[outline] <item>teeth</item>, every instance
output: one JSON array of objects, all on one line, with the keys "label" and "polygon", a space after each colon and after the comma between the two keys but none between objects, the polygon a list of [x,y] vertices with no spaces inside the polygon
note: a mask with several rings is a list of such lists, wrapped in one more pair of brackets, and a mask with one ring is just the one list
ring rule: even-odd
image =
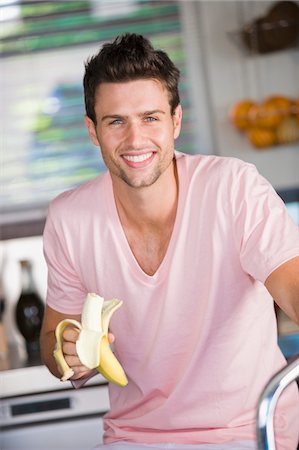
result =
[{"label": "teeth", "polygon": [[125,157],[123,158],[131,162],[142,162],[151,157],[152,156],[152,152],[150,152],[145,154],[139,155],[126,155],[122,156]]}]

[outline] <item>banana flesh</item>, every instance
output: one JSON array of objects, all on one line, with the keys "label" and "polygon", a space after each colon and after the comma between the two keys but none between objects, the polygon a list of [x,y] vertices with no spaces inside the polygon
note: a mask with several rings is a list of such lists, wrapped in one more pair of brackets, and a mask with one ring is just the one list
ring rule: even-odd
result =
[{"label": "banana flesh", "polygon": [[56,347],[53,354],[56,362],[62,373],[61,381],[64,381],[70,378],[74,373],[65,360],[62,348],[63,339],[62,335],[65,328],[70,325],[75,326],[79,332],[79,337],[76,343],[76,348],[79,358],[83,365],[91,369],[95,368],[109,381],[121,386],[127,385],[128,381],[125,373],[121,365],[110,348],[108,337],[109,322],[114,312],[122,305],[122,301],[115,299],[104,301],[103,298],[93,293],[88,293],[82,310],[81,323],[72,319],[65,319],[58,324],[55,331],[56,341]]}]

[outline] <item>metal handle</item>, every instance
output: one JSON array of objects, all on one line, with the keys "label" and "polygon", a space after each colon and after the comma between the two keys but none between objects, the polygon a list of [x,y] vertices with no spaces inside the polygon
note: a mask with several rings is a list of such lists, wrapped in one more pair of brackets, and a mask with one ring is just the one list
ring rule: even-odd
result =
[{"label": "metal handle", "polygon": [[274,417],[274,413],[278,399],[284,389],[292,382],[299,379],[299,356],[296,359],[288,364],[271,378],[260,397],[258,405],[256,425],[258,448],[260,450],[276,450],[274,432],[274,426],[273,421]]}]

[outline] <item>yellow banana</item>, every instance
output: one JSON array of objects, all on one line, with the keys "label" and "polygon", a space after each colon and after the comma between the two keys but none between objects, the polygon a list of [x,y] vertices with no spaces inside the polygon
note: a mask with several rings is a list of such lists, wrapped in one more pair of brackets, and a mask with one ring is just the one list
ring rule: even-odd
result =
[{"label": "yellow banana", "polygon": [[55,331],[56,341],[56,347],[53,354],[56,362],[63,374],[60,380],[64,381],[70,378],[74,373],[72,369],[66,363],[62,349],[62,335],[65,328],[69,325],[75,326],[79,331],[79,337],[76,343],[76,348],[79,358],[83,365],[91,369],[95,368],[107,379],[112,382],[121,386],[127,385],[128,381],[124,371],[122,367],[110,348],[108,337],[108,332],[109,324],[112,314],[122,305],[122,301],[115,299],[106,301],[101,297],[93,293],[89,293],[86,298],[83,308],[81,318],[81,323],[75,320],[69,319],[65,319],[58,324]]}]

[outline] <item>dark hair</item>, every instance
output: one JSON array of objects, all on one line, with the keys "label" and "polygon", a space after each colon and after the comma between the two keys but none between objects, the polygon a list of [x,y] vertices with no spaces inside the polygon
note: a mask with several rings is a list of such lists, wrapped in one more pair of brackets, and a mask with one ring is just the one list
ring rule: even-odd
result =
[{"label": "dark hair", "polygon": [[117,37],[112,43],[105,43],[99,53],[91,57],[85,64],[84,87],[84,93],[86,113],[89,118],[96,124],[95,108],[95,98],[97,87],[104,82],[123,82],[141,79],[157,79],[165,86],[168,92],[170,105],[172,115],[180,102],[178,88],[180,72],[164,51],[160,50],[155,50],[149,41],[141,35],[133,34],[125,34]]}]

